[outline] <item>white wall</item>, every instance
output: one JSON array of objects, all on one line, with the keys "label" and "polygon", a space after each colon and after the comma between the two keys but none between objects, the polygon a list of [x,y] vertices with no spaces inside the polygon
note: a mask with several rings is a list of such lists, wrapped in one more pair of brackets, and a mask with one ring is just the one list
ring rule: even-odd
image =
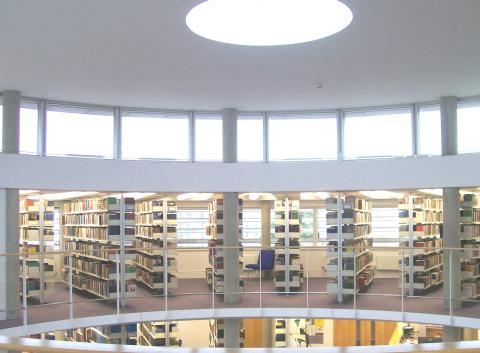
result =
[{"label": "white wall", "polygon": [[191,348],[203,348],[209,346],[209,320],[183,320],[178,322],[179,336],[183,342],[182,347]]},{"label": "white wall", "polygon": [[[418,158],[376,159],[345,161],[289,162],[255,163],[197,163],[138,161],[127,161],[58,157],[45,157],[0,153],[0,164],[2,168],[0,179],[0,188],[88,190],[109,191],[204,192],[238,192],[243,191],[258,192],[330,191],[392,189],[411,189],[418,188],[476,186],[480,179],[480,154]],[[459,173],[458,170],[468,170],[468,173]]]}]

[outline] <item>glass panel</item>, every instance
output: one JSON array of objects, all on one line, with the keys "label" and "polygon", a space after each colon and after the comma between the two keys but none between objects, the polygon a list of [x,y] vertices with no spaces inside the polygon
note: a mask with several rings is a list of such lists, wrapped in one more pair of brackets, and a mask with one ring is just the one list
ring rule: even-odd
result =
[{"label": "glass panel", "polygon": [[345,158],[380,157],[403,156],[412,155],[412,149],[411,112],[406,109],[401,111],[383,111],[346,113],[345,120],[344,143],[344,152]]},{"label": "glass panel", "polygon": [[222,129],[222,118],[219,116],[211,116],[201,117],[197,116],[195,119],[195,160],[200,161],[221,161],[223,157],[223,142],[222,138],[223,134]]},{"label": "glass panel", "polygon": [[317,209],[317,222],[318,236],[318,240],[322,241],[326,241],[327,235],[326,211],[326,209],[324,208],[320,208],[322,209]]},{"label": "glass panel", "polygon": [[200,244],[200,246],[206,245],[208,238],[206,235],[205,229],[209,222],[207,209],[179,209],[177,212],[177,239],[180,246],[195,246]]},{"label": "glass panel", "polygon": [[242,217],[243,221],[242,223],[243,227],[242,231],[243,239],[243,243],[254,243],[250,245],[259,245],[261,242],[261,231],[262,233],[261,224],[261,210],[256,208],[254,209],[250,209],[244,208],[242,212]]},{"label": "glass panel", "polygon": [[283,116],[269,116],[269,160],[293,160],[316,159],[337,159],[337,128],[336,117],[332,115],[314,116],[313,115]]},{"label": "glass panel", "polygon": [[441,122],[440,109],[437,105],[436,107],[423,107],[419,109],[418,124],[418,133],[419,137],[418,152],[421,155],[441,155]]},{"label": "glass panel", "polygon": [[176,160],[189,160],[189,121],[187,115],[139,114],[132,113],[122,117],[122,159],[137,159],[146,158]]},{"label": "glass panel", "polygon": [[263,116],[239,116],[237,123],[237,157],[239,161],[263,161]]},{"label": "glass panel", "polygon": [[37,154],[38,126],[38,106],[34,103],[30,103],[22,102],[20,110],[20,131],[19,152],[26,154]]},{"label": "glass panel", "polygon": [[478,131],[480,131],[480,102],[476,102],[472,103],[459,103],[457,112],[458,138],[458,153],[467,153],[480,152],[480,140],[478,137]]},{"label": "glass panel", "polygon": [[0,151],[3,151],[3,105],[0,104]]},{"label": "glass panel", "polygon": [[[372,226],[372,230],[371,237],[374,238],[374,245],[379,247],[392,246],[398,246],[399,242],[390,242],[394,239],[399,239],[399,214],[397,205],[390,207],[373,207],[371,213],[372,220],[371,222]],[[381,241],[383,237],[384,241]]]},{"label": "glass panel", "polygon": [[72,108],[61,106],[48,107],[46,120],[46,149],[47,155],[76,156],[83,156],[107,158],[113,158],[114,120],[113,111],[106,111],[76,108]]}]

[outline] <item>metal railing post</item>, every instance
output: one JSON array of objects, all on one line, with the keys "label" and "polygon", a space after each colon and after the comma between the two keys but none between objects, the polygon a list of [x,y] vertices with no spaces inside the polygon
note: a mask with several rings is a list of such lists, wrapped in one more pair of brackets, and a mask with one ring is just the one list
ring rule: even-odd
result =
[{"label": "metal railing post", "polygon": [[68,282],[69,288],[69,319],[73,319],[74,316],[73,311],[73,263],[72,254],[70,253],[68,258],[69,274]]},{"label": "metal railing post", "polygon": [[453,249],[450,249],[449,256],[449,310],[450,318],[452,321],[453,312],[452,299],[453,301],[452,294],[453,294],[452,287],[452,261]]},{"label": "metal railing post", "polygon": [[306,300],[307,312],[309,309],[309,252],[310,250],[307,246],[306,251]]},{"label": "metal railing post", "polygon": [[404,260],[405,252],[403,247],[402,250],[401,255],[402,253],[401,262],[401,302],[402,318],[404,322],[405,320],[404,301],[405,293],[404,284],[405,280],[404,267]]},{"label": "metal railing post", "polygon": [[26,278],[27,274],[26,267],[26,259],[27,255],[25,254],[24,253],[22,260],[22,297],[23,317],[23,324],[25,327],[28,323],[27,302],[27,291]]},{"label": "metal railing post", "polygon": [[261,310],[262,306],[262,273],[263,269],[262,264],[262,246],[260,246],[259,261],[260,268],[259,271],[259,307]]},{"label": "metal railing post", "polygon": [[116,253],[116,284],[117,296],[116,294],[117,315],[121,314],[120,313],[120,304],[121,300],[120,287],[120,255],[118,250]]},{"label": "metal railing post", "polygon": [[353,294],[354,314],[355,319],[357,316],[357,274],[356,251],[356,247],[353,247]]}]

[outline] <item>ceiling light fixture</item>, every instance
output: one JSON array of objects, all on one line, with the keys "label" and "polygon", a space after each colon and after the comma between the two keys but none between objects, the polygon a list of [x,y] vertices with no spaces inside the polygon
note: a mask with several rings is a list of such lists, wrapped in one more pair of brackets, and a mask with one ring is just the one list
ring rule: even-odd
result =
[{"label": "ceiling light fixture", "polygon": [[389,191],[378,190],[374,191],[360,191],[360,195],[361,194],[372,199],[400,199],[404,197],[405,196],[401,193],[393,192]]},{"label": "ceiling light fixture", "polygon": [[256,46],[269,46],[294,44],[312,41],[327,37],[341,31],[351,23],[353,15],[350,9],[344,4],[337,0],[206,0],[195,7],[187,14],[186,23],[190,30],[198,35],[211,40],[230,44]]}]

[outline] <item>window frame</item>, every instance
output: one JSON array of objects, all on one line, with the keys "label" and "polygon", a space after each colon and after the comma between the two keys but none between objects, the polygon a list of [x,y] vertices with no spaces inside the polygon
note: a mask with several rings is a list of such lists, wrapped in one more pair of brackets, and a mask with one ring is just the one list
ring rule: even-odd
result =
[{"label": "window frame", "polygon": [[[203,235],[205,239],[200,239],[202,238],[197,239],[193,238],[181,239],[178,237],[179,231],[179,226],[178,228],[180,218],[178,216],[179,212],[193,212],[198,211],[207,213],[206,220],[206,224],[208,224],[208,207],[177,207],[177,231],[176,243],[179,248],[204,248],[208,247],[208,243],[209,239],[206,234],[206,230],[203,228]],[[190,220],[195,220],[197,219],[200,220],[204,218],[190,218]]]}]

